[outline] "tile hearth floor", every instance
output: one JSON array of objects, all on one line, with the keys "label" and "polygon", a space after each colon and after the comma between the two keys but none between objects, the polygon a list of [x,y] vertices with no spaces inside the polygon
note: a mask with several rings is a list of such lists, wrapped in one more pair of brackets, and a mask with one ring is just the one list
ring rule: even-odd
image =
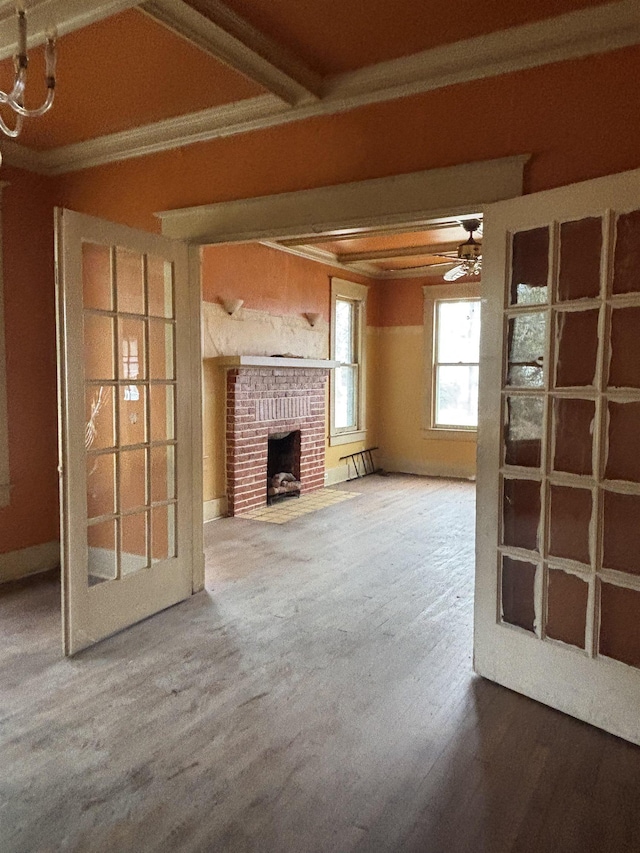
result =
[{"label": "tile hearth floor", "polygon": [[308,494],[304,494],[298,498],[288,498],[270,506],[265,506],[257,508],[241,515],[241,519],[248,519],[277,524],[283,524],[296,518],[358,496],[358,493],[334,490],[325,488]]}]

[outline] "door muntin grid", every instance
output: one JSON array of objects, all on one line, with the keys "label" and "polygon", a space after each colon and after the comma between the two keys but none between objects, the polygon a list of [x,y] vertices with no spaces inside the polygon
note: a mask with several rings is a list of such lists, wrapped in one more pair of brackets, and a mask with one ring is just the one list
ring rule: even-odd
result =
[{"label": "door muntin grid", "polygon": [[87,464],[87,579],[90,586],[119,579],[177,555],[176,540],[177,503],[176,482],[176,406],[177,402],[175,293],[173,264],[165,259],[116,246],[104,246],[88,242],[83,243],[83,313],[86,416],[85,445]]},{"label": "door muntin grid", "polygon": [[[546,642],[557,643],[586,654],[640,667],[640,546],[640,481],[640,468],[628,443],[640,433],[640,276],[630,271],[640,269],[640,211],[562,222],[510,234],[510,267],[505,296],[505,353],[502,397],[501,504],[498,555],[498,623]],[[537,356],[544,324],[544,354]]]}]

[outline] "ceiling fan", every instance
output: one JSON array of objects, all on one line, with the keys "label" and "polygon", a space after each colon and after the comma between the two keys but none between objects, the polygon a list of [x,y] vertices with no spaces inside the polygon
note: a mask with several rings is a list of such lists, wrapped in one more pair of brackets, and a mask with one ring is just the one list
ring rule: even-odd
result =
[{"label": "ceiling fan", "polygon": [[454,281],[463,276],[476,276],[480,274],[482,266],[482,244],[473,238],[474,232],[478,231],[481,227],[481,222],[477,219],[461,220],[461,224],[465,231],[469,234],[469,238],[458,246],[457,256],[461,263],[455,266],[444,274],[445,281]]}]

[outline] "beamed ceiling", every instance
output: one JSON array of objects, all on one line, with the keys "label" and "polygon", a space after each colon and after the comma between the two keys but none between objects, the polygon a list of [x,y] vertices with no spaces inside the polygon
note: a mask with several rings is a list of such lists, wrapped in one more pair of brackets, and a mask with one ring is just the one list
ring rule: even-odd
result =
[{"label": "beamed ceiling", "polygon": [[[19,142],[0,140],[4,162],[47,174],[59,174],[191,144],[354,109],[361,106],[566,59],[640,43],[640,2],[632,0],[605,3],[597,0],[499,0],[489,3],[454,0],[441,4],[426,0],[321,0],[144,0],[30,0],[27,5],[31,54],[26,106],[35,105],[43,96],[43,44],[47,28],[57,25],[59,58],[56,103],[47,116],[27,121]],[[402,244],[366,239],[319,243],[309,249],[312,256],[375,275],[411,274],[453,252],[466,235],[457,222],[402,237]],[[0,0],[0,88],[7,89],[13,72],[16,32],[13,0]]]}]

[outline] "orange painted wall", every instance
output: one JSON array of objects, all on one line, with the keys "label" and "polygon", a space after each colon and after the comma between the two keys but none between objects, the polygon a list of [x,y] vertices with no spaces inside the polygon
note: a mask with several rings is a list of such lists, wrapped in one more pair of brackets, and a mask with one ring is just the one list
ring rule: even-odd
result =
[{"label": "orange painted wall", "polygon": [[640,166],[640,111],[629,108],[637,99],[636,82],[640,75],[640,46],[609,53],[451,87],[389,103],[372,105],[349,112],[195,145],[63,176],[57,182],[59,197],[69,207],[155,231],[161,226],[152,214],[160,210],[334,184],[529,152],[534,155],[526,173],[526,191],[531,192]]},{"label": "orange painted wall", "polygon": [[[330,317],[330,277],[335,276],[364,284],[372,284],[370,279],[258,244],[234,245],[204,247],[202,253],[202,278],[203,300],[217,304],[221,298],[243,298],[245,308],[260,310],[277,315],[293,314],[300,315],[306,312],[319,312],[327,323]],[[376,311],[376,296],[373,297],[369,322]]]},{"label": "orange painted wall", "polygon": [[53,194],[50,180],[21,171],[2,168],[1,178],[11,183],[2,191],[5,327],[6,334],[10,471],[11,492],[9,506],[0,509],[0,554],[58,539],[58,527],[55,312],[53,260]]},{"label": "orange painted wall", "polygon": [[[423,322],[424,308],[424,300],[423,287],[447,284],[442,277],[425,276],[420,278],[406,279],[388,279],[376,281],[374,288],[369,292],[375,295],[376,305],[375,312],[370,319],[370,324],[381,327],[421,326]],[[458,279],[457,283],[475,280],[463,278]]]}]

